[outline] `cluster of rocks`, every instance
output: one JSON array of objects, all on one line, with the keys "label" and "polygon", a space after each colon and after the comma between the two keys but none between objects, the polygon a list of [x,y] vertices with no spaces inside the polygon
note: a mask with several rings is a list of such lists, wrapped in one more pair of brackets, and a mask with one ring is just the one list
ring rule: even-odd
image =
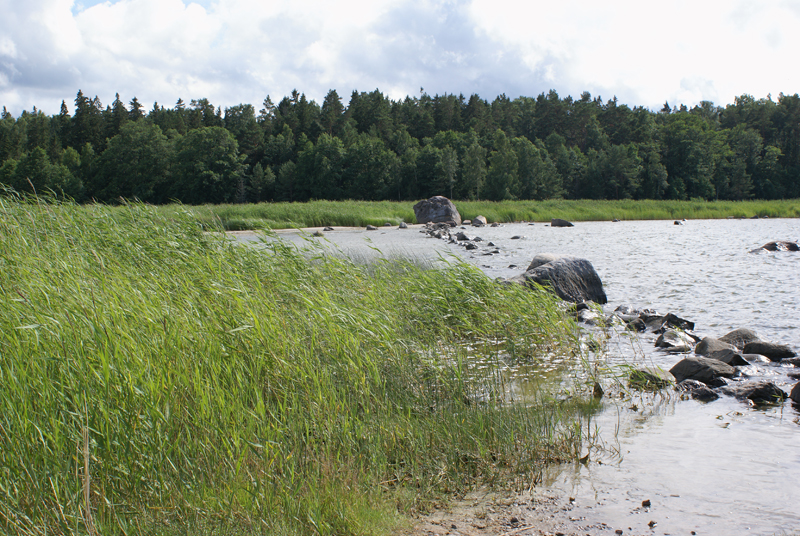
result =
[{"label": "cluster of rocks", "polygon": [[630,329],[657,334],[655,346],[669,352],[690,354],[679,361],[667,372],[659,370],[636,370],[631,374],[630,385],[639,388],[659,389],[674,383],[677,389],[698,400],[707,401],[715,400],[722,394],[749,401],[755,404],[780,403],[789,398],[800,405],[800,384],[796,384],[789,395],[770,381],[749,381],[741,368],[759,362],[784,362],[796,366],[800,365],[796,352],[790,346],[761,340],[752,330],[744,328],[737,329],[719,337],[700,337],[693,332],[695,324],[672,314],[661,315],[651,310],[638,311],[628,306],[620,306],[613,313]]},{"label": "cluster of rocks", "polygon": [[[465,247],[468,250],[476,250],[484,246],[483,255],[492,255],[500,252],[494,243],[485,241],[480,236],[470,236],[465,232],[467,228],[463,226],[458,230],[454,230],[455,226],[450,222],[444,223],[427,223],[420,232],[425,233],[434,238],[445,240],[450,243]],[[486,224],[484,216],[479,216],[471,223],[475,227],[481,227]],[[496,224],[491,225],[496,226]]]}]

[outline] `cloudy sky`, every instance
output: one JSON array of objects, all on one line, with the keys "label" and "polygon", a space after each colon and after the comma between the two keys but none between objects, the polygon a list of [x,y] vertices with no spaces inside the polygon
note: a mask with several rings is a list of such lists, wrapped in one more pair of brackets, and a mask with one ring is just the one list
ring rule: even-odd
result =
[{"label": "cloudy sky", "polygon": [[58,112],[62,98],[71,108],[78,89],[110,105],[118,91],[126,103],[136,96],[149,109],[154,101],[171,107],[179,97],[187,101],[205,97],[219,107],[251,102],[257,109],[268,94],[277,102],[295,88],[320,103],[329,89],[336,89],[347,105],[350,92],[378,89],[396,99],[421,93],[476,93],[490,101],[499,94],[535,96],[554,88],[561,96],[579,96],[584,90],[607,99],[616,95],[621,102],[658,109],[665,103],[693,105],[704,99],[723,106],[745,92],[758,98],[800,92],[800,74],[795,57],[800,48],[800,0],[676,0],[669,2],[614,0],[294,0],[0,0],[0,101],[14,116],[35,105],[49,114]]}]

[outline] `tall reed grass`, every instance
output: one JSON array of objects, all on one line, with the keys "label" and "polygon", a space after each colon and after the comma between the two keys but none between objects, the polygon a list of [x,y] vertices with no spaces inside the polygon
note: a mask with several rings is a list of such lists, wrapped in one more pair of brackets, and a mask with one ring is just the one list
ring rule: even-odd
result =
[{"label": "tall reed grass", "polygon": [[[482,201],[455,201],[456,206],[464,219],[470,219],[483,214],[490,222],[547,221],[556,218],[578,221],[645,220],[747,218],[754,216],[777,218],[800,218],[800,199],[769,201],[677,201],[633,200],[611,201],[581,200],[513,201],[494,202]],[[380,226],[387,222],[394,224],[416,222],[413,210],[414,202],[315,201],[307,203],[267,203],[244,205],[210,205],[190,208],[209,229],[219,224],[229,230],[298,228],[330,226],[346,226],[363,227],[370,225]],[[167,212],[176,210],[175,206],[161,208]],[[176,209],[186,210],[183,206]]]},{"label": "tall reed grass", "polygon": [[168,211],[135,204],[113,208],[0,197],[0,532],[27,535],[102,534],[277,534],[364,535],[385,533],[403,523],[403,514],[432,496],[499,482],[532,482],[544,464],[578,456],[581,428],[574,423],[581,406],[551,401],[543,384],[540,396],[521,404],[507,404],[498,393],[497,370],[476,379],[464,363],[475,351],[498,358],[508,344],[521,354],[569,353],[574,346],[574,328],[549,295],[497,284],[463,263],[436,270],[401,261],[358,264],[342,259],[304,254],[276,240],[265,240],[264,248],[244,247],[205,229],[192,212],[175,207]]}]

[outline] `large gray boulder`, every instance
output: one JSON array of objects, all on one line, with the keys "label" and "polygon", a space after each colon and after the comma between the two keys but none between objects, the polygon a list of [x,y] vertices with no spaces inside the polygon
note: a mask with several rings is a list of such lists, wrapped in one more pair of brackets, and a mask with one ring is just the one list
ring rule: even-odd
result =
[{"label": "large gray boulder", "polygon": [[797,353],[790,348],[789,346],[785,345],[760,341],[754,341],[744,345],[743,353],[748,354],[757,354],[762,355],[773,361],[780,361],[783,359],[796,357]]},{"label": "large gray boulder", "polygon": [[737,373],[735,368],[720,361],[703,357],[687,357],[682,360],[672,367],[669,372],[673,375],[678,383],[686,379],[691,379],[699,381],[706,384],[712,384],[719,378],[731,378]]},{"label": "large gray boulder", "polygon": [[435,196],[425,200],[421,201],[414,205],[413,209],[418,223],[430,223],[453,222],[457,225],[460,225],[462,221],[461,217],[454,204],[448,198],[441,196]]},{"label": "large gray boulder", "polygon": [[655,343],[656,347],[666,349],[671,352],[690,352],[695,342],[691,337],[683,332],[672,329],[666,329],[658,338]]},{"label": "large gray boulder", "polygon": [[732,366],[747,366],[749,364],[739,352],[731,349],[724,349],[720,350],[715,350],[708,353],[706,357],[720,361]]},{"label": "large gray boulder", "polygon": [[535,283],[552,290],[563,300],[578,303],[590,301],[600,304],[607,304],[607,298],[602,285],[602,281],[589,260],[572,257],[546,254],[550,256],[551,260],[542,264],[538,264],[543,258],[538,254],[525,273],[508,280],[531,286]]},{"label": "large gray boulder", "polygon": [[487,225],[487,220],[485,216],[479,215],[472,220],[471,225],[475,227],[481,227]]}]

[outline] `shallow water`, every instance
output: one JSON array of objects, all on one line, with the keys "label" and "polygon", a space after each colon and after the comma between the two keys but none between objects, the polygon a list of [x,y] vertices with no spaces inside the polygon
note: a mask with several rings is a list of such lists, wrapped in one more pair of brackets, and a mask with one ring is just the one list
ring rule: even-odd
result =
[{"label": "shallow water", "polygon": [[[800,412],[789,403],[760,410],[728,397],[707,404],[681,399],[674,395],[606,403],[605,409],[592,420],[598,431],[587,465],[578,464],[558,468],[549,475],[546,483],[576,498],[573,514],[624,530],[624,534],[759,534],[792,533],[800,530]],[[757,220],[695,220],[676,225],[671,221],[583,222],[572,228],[551,228],[544,224],[513,224],[464,230],[469,235],[482,237],[479,250],[470,251],[409,229],[384,228],[377,231],[336,231],[326,234],[325,245],[352,256],[408,256],[436,261],[440,256],[457,255],[475,264],[491,277],[509,277],[523,272],[535,254],[547,252],[575,255],[590,260],[602,279],[608,299],[607,312],[624,303],[673,313],[696,323],[695,333],[717,337],[739,327],[751,328],[764,340],[779,342],[800,350],[800,301],[796,298],[800,275],[800,253],[778,252],[748,253],[770,240],[800,240],[800,219],[761,219]],[[607,354],[602,355],[611,365],[647,362],[668,370],[682,357],[655,350],[652,336],[645,336],[638,344],[612,340]],[[796,381],[787,375],[793,368],[767,363],[746,367],[746,375],[771,380],[788,392]],[[306,243],[297,233],[285,233],[283,237],[298,243]],[[641,505],[646,498],[653,504],[646,510]]]}]

